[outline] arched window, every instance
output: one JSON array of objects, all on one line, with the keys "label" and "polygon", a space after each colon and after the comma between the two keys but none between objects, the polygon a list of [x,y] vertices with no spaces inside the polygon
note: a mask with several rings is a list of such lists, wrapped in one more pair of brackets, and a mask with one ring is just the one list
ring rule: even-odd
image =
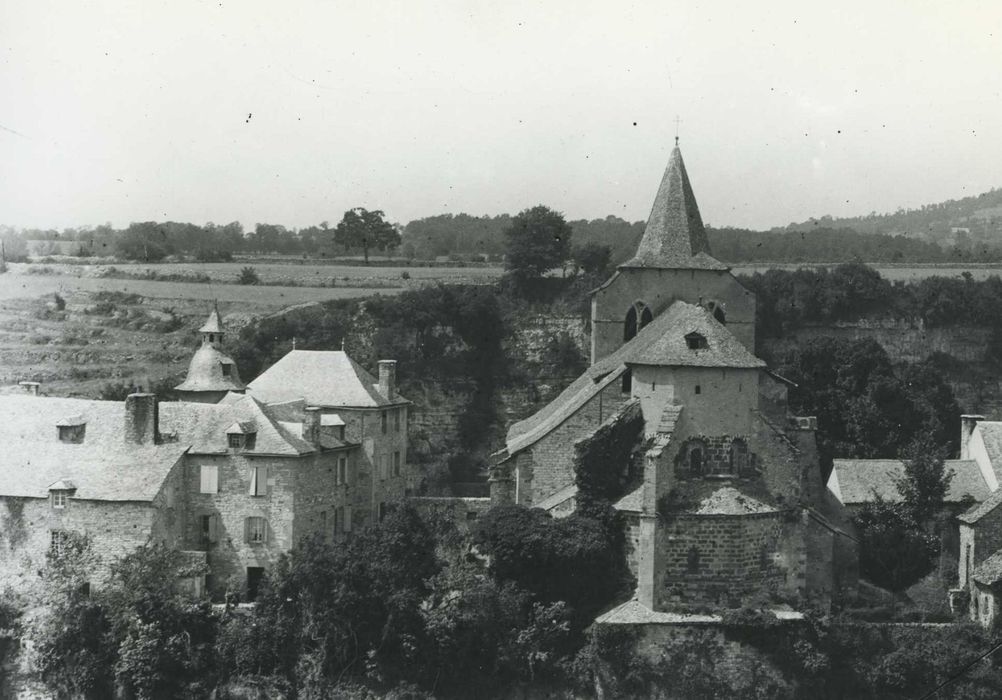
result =
[{"label": "arched window", "polygon": [[708,311],[709,309],[716,320],[722,324],[726,324],[726,314],[721,304],[712,301],[707,304]]},{"label": "arched window", "polygon": [[699,573],[700,558],[700,554],[699,550],[695,545],[689,548],[687,555],[687,573]]},{"label": "arched window", "polygon": [[699,474],[702,472],[703,462],[703,452],[701,447],[697,446],[690,449],[689,456],[689,466],[693,474]]},{"label": "arched window", "polygon": [[653,320],[653,316],[651,311],[649,307],[643,306],[640,316],[639,329],[643,329],[647,325]]},{"label": "arched window", "polygon": [[624,328],[624,342],[631,340],[632,338],[636,336],[638,329],[638,320],[636,307],[631,307],[627,313]]},{"label": "arched window", "polygon": [[653,315],[650,308],[640,301],[636,301],[627,313],[624,325],[624,342],[631,340],[642,329],[653,320]]}]

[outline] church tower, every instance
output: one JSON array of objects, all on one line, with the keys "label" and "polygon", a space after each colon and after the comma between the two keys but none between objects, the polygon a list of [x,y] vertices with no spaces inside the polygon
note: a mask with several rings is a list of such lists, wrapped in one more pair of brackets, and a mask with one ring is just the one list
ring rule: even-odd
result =
[{"label": "church tower", "polygon": [[199,330],[203,342],[191,360],[185,381],[174,389],[181,401],[207,403],[216,403],[229,392],[244,393],[246,387],[240,379],[235,362],[221,350],[224,334],[224,328],[217,308],[214,308],[207,320]]},{"label": "church tower", "polygon": [[676,142],[654,200],[653,206],[635,256],[621,265],[609,280],[592,293],[592,364],[611,354],[675,301],[683,301],[705,307],[734,334],[750,351],[754,351],[755,296],[739,284],[726,265],[712,257],[707,236],[676,138]]}]

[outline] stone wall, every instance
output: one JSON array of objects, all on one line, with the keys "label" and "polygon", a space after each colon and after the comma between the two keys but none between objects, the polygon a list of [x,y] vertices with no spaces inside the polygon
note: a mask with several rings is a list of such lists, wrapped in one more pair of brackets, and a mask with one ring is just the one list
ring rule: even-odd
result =
[{"label": "stone wall", "polygon": [[658,610],[671,609],[672,604],[708,604],[733,606],[757,592],[781,590],[786,584],[786,571],[776,563],[783,525],[783,514],[778,512],[746,515],[676,515],[670,523],[664,525],[659,544],[662,549],[664,572],[657,596]]}]

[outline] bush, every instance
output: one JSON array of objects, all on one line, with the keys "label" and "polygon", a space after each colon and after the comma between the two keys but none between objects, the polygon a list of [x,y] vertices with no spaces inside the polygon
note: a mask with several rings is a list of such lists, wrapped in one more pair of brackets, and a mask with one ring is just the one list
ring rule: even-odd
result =
[{"label": "bush", "polygon": [[248,266],[242,268],[238,278],[238,284],[245,285],[255,285],[259,284],[261,280],[254,267]]},{"label": "bush", "polygon": [[65,310],[66,302],[62,296],[55,292],[54,297],[54,301],[55,307],[57,311],[61,311]]}]

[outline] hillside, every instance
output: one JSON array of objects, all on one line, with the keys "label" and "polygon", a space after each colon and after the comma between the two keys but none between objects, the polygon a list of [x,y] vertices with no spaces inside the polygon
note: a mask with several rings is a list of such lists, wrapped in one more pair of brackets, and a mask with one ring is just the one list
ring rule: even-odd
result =
[{"label": "hillside", "polygon": [[827,216],[789,225],[773,231],[809,231],[818,228],[849,228],[864,234],[900,235],[932,241],[940,245],[958,245],[962,247],[980,243],[995,245],[1002,244],[1002,189],[994,188],[988,192],[974,196],[925,205],[915,209],[900,209],[893,213],[879,214],[875,212],[865,216],[838,218]]}]

